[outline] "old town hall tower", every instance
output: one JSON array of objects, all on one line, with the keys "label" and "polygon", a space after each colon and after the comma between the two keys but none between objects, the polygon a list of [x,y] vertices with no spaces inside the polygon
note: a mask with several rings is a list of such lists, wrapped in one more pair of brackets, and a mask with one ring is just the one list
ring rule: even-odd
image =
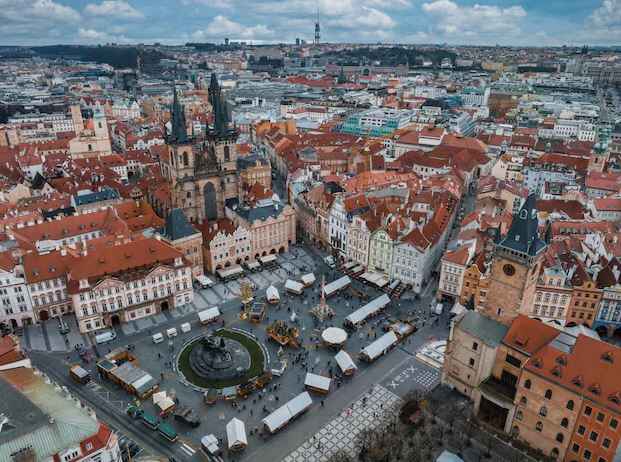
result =
[{"label": "old town hall tower", "polygon": [[188,137],[184,110],[179,101],[175,89],[171,114],[171,129],[167,134],[168,156],[162,162],[162,172],[169,181],[171,186],[171,208],[181,208],[189,220],[196,223],[223,217],[225,200],[238,197],[237,153],[236,144],[239,133],[236,128],[230,125],[227,107],[215,74],[212,74],[208,92],[213,114],[213,124],[206,127],[204,140]]},{"label": "old town hall tower", "polygon": [[532,303],[542,259],[548,244],[548,235],[544,241],[539,237],[537,211],[535,207],[536,197],[531,194],[514,217],[510,228],[505,238],[496,244],[493,256],[488,290],[486,298],[483,304],[483,310],[487,315],[504,323],[509,322],[521,312],[531,312],[524,304]]}]

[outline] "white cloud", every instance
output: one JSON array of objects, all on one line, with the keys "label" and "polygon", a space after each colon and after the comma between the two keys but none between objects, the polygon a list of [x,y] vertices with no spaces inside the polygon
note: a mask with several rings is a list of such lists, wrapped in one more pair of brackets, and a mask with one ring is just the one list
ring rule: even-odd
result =
[{"label": "white cloud", "polygon": [[139,19],[144,17],[143,13],[132,6],[124,0],[105,0],[100,4],[94,4],[96,3],[88,4],[85,8],[85,12],[94,16],[111,17],[131,19]]},{"label": "white cloud", "polygon": [[601,6],[594,10],[589,19],[595,26],[604,27],[617,27],[621,26],[621,1],[617,0],[604,0],[601,5]]},{"label": "white cloud", "polygon": [[214,39],[221,40],[226,37],[235,40],[243,39],[246,40],[260,40],[274,38],[274,31],[264,25],[259,24],[251,27],[246,26],[236,22],[222,15],[218,15],[211,21],[205,29],[194,32],[193,37],[196,40],[201,40]]},{"label": "white cloud", "polygon": [[328,20],[328,26],[339,27],[347,29],[372,28],[374,32],[381,32],[386,29],[392,29],[398,24],[387,14],[374,8],[363,6],[362,5],[356,15],[347,15],[338,19]]},{"label": "white cloud", "polygon": [[106,42],[109,38],[108,34],[98,31],[94,29],[79,28],[78,33],[78,37],[88,42]]},{"label": "white cloud", "polygon": [[57,42],[64,37],[65,32],[70,29],[73,24],[77,24],[81,18],[79,13],[72,8],[58,3],[52,0],[0,0],[0,41],[5,44],[38,44],[46,40]]},{"label": "white cloud", "polygon": [[448,35],[461,35],[478,36],[488,34],[507,34],[519,32],[521,22],[527,14],[522,6],[514,6],[505,8],[493,5],[484,5],[476,4],[472,6],[461,6],[451,0],[435,0],[422,5],[422,10],[436,19],[435,27],[440,33]]}]

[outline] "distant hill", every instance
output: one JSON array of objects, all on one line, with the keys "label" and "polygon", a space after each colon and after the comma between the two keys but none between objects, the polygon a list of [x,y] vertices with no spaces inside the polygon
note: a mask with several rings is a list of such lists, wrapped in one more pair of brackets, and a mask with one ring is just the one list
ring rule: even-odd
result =
[{"label": "distant hill", "polygon": [[96,46],[66,45],[54,45],[50,46],[29,47],[37,55],[50,58],[54,57],[108,64],[116,68],[137,68],[137,58],[140,54],[143,65],[148,66],[158,64],[160,59],[165,57],[165,55],[155,50],[143,50],[136,47]]},{"label": "distant hill", "polygon": [[414,48],[409,48],[394,46],[390,47],[372,48],[364,47],[327,53],[323,55],[330,61],[338,64],[347,65],[363,65],[375,62],[379,62],[381,66],[394,66],[408,64],[413,67],[424,60],[428,60],[432,61],[434,65],[439,65],[444,58],[448,58],[453,64],[457,55],[447,50],[438,49],[434,50],[421,50]]}]

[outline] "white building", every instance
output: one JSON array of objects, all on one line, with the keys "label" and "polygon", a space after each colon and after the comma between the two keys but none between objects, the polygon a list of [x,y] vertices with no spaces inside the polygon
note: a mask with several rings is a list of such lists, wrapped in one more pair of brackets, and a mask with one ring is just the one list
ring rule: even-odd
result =
[{"label": "white building", "polygon": [[13,328],[33,323],[34,317],[32,310],[32,306],[25,279],[20,268],[15,260],[7,252],[0,254],[0,323]]}]

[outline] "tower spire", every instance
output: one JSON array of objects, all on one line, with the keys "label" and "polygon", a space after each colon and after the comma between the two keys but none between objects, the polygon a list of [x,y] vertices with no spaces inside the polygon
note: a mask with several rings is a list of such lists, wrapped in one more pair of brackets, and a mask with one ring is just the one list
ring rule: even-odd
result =
[{"label": "tower spire", "polygon": [[218,134],[223,134],[229,129],[229,122],[228,113],[225,102],[222,96],[220,87],[215,73],[212,73],[208,92],[209,96],[209,100],[212,106],[212,110],[214,115],[214,131]]},{"label": "tower spire", "polygon": [[188,142],[187,128],[184,110],[178,99],[178,97],[175,85],[173,83],[173,102],[171,110],[171,127],[170,142],[177,144],[184,144]]},{"label": "tower spire", "polygon": [[315,28],[314,43],[315,45],[319,45],[320,39],[320,32],[319,13],[319,5],[317,5],[316,15]]}]

